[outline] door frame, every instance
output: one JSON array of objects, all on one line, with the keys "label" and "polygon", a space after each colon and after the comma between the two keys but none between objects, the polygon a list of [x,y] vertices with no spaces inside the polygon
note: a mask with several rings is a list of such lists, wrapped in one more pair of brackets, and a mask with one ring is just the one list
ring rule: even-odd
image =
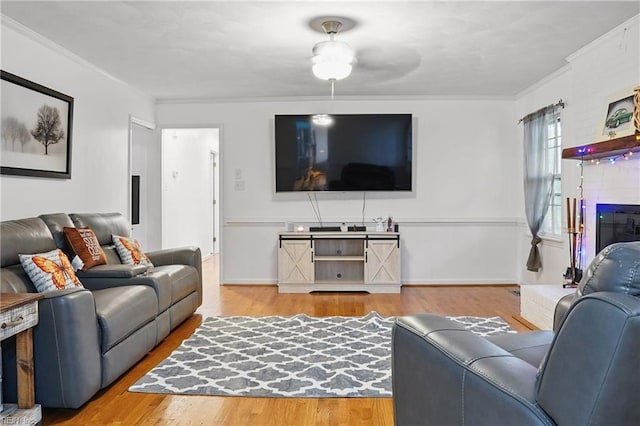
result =
[{"label": "door frame", "polygon": [[213,223],[213,250],[212,254],[218,254],[220,250],[218,235],[220,231],[219,229],[218,216],[220,215],[218,197],[219,199],[220,188],[219,181],[220,179],[218,166],[219,164],[219,152],[210,151],[211,167],[210,171],[211,175],[212,189],[212,201]]}]

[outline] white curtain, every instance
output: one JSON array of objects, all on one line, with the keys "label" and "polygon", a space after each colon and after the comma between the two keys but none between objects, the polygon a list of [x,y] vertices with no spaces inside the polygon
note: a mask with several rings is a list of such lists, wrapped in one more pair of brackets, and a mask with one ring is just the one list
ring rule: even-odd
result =
[{"label": "white curtain", "polygon": [[548,154],[548,128],[554,117],[555,106],[549,106],[527,116],[523,119],[524,127],[524,179],[525,211],[528,225],[532,235],[531,247],[526,266],[528,270],[538,272],[542,264],[538,246],[541,240],[538,234],[542,225],[553,195],[553,182],[556,165],[553,156]]}]

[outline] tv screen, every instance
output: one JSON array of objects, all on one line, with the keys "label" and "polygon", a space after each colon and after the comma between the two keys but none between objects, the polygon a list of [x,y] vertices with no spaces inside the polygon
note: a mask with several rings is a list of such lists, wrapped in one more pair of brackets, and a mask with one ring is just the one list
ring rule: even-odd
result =
[{"label": "tv screen", "polygon": [[323,115],[275,115],[275,130],[276,192],[305,191],[412,191],[412,114],[383,114]]}]

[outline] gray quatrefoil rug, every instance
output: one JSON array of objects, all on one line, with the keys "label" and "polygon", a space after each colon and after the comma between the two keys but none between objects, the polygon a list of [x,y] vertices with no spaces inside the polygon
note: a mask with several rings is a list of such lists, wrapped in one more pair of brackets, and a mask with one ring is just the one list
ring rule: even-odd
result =
[{"label": "gray quatrefoil rug", "polygon": [[[193,335],[187,339],[171,355],[128,389],[133,392],[208,395],[266,397],[391,397],[391,330],[394,318],[384,318],[374,311],[363,317],[311,317],[301,314],[290,317],[271,316],[263,317],[245,317],[241,316],[206,318]],[[477,334],[484,335],[514,332],[500,317],[485,318],[475,317],[449,317]]]}]

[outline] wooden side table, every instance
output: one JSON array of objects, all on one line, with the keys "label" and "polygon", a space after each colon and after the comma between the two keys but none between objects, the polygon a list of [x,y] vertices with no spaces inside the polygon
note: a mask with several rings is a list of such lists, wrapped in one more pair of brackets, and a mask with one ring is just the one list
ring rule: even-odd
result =
[{"label": "wooden side table", "polygon": [[40,406],[35,404],[33,345],[32,329],[38,322],[38,300],[44,297],[41,293],[0,293],[0,341],[16,335],[16,351],[18,398],[17,408],[11,404],[4,404],[3,410],[0,414],[0,423],[17,422],[24,424],[34,424],[41,421],[41,411]]}]

